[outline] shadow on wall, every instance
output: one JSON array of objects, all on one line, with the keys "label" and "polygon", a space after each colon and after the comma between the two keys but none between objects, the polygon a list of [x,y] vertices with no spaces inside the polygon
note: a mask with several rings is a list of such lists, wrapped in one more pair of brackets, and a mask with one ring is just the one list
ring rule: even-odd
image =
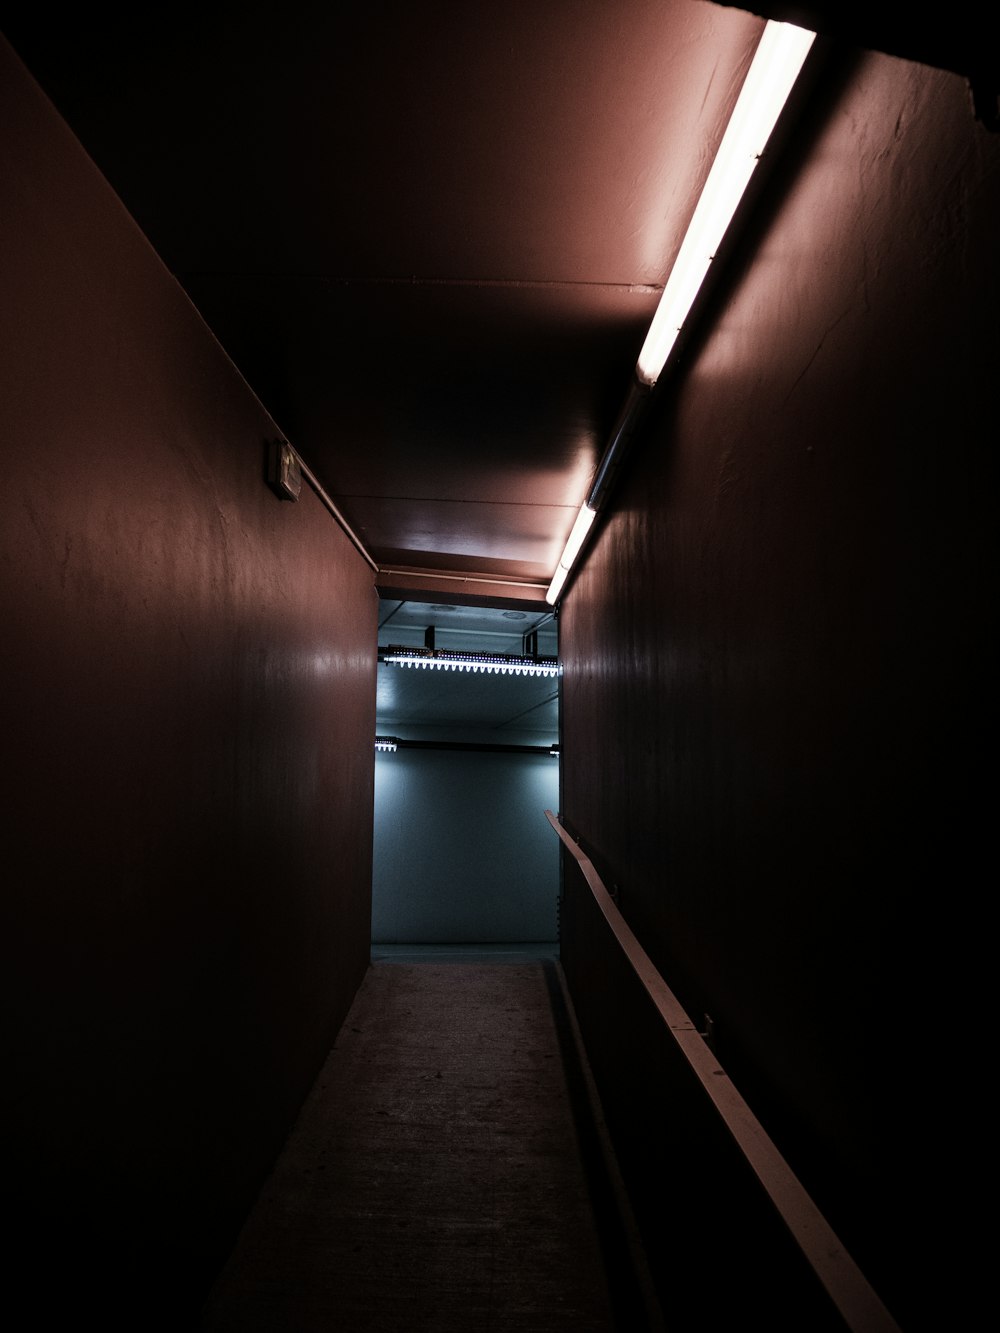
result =
[{"label": "shadow on wall", "polygon": [[376,756],[372,932],[373,943],[555,942],[558,932],[559,845],[544,816],[545,808],[558,808],[559,761],[549,755],[404,749]]}]

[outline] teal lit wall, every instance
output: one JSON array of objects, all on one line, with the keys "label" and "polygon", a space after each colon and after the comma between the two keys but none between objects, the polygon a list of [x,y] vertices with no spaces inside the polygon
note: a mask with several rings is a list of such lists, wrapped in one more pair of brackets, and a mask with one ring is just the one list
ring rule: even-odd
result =
[{"label": "teal lit wall", "polygon": [[372,938],[375,943],[441,943],[553,941],[557,938],[558,842],[543,814],[546,808],[558,810],[558,760],[546,754],[403,749],[376,757]]}]

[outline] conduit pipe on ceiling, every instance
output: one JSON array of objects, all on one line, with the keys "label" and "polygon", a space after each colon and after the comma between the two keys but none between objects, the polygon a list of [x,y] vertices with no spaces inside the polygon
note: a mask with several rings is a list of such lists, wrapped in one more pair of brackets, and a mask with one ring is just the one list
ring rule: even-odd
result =
[{"label": "conduit pipe on ceiling", "polygon": [[614,474],[621,461],[628,443],[645,411],[652,387],[634,378],[625,402],[597,468],[586,502],[591,509],[599,510],[605,497],[609,493]]},{"label": "conduit pipe on ceiling", "polygon": [[815,33],[791,24],[769,21],[765,26],[732,115],[666,283],[638,359],[629,393],[598,465],[595,476],[545,596],[554,605],[590,537],[595,516],[605,502],[614,475],[693,306],[716,253],[730,225],[814,41]]},{"label": "conduit pipe on ceiling", "polygon": [[627,445],[644,411],[650,395],[650,387],[634,379],[625,403],[600,460],[588,494],[580,510],[546,595],[549,605],[556,602],[573,566],[578,562],[590,538],[593,525]]},{"label": "conduit pipe on ceiling", "polygon": [[317,496],[376,575],[379,571],[379,567],[316,476],[296,452],[302,474]]}]

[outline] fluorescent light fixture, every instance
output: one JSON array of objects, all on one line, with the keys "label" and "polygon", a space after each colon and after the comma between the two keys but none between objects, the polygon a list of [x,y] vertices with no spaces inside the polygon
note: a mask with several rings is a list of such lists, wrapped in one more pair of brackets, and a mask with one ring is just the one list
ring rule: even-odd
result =
[{"label": "fluorescent light fixture", "polygon": [[396,752],[398,743],[396,737],[380,736],[376,736],[375,741],[375,750],[378,752]]},{"label": "fluorescent light fixture", "polygon": [[652,386],[658,378],[746,188],[814,40],[816,34],[791,24],[769,21],[763,33],[718,152],[659,303],[638,360],[636,371],[639,381]]},{"label": "fluorescent light fixture", "polygon": [[[636,378],[644,393],[656,383],[744,193],[815,38],[815,33],[790,24],[769,21],[765,26],[732,115],[654,315],[636,366]],[[597,511],[610,471],[633,419],[646,405],[635,384],[613,439],[601,460],[591,491],[580,512],[545,597],[548,603],[554,605],[582,548]]]},{"label": "fluorescent light fixture", "polygon": [[546,595],[546,601],[550,604],[554,604],[560,593],[567,577],[582,548],[596,515],[596,511],[585,502],[581,507]]},{"label": "fluorescent light fixture", "polygon": [[445,650],[409,648],[391,646],[380,653],[380,660],[386,663],[407,667],[505,675],[548,677],[558,677],[561,669],[555,658],[536,658],[497,654],[464,653]]}]

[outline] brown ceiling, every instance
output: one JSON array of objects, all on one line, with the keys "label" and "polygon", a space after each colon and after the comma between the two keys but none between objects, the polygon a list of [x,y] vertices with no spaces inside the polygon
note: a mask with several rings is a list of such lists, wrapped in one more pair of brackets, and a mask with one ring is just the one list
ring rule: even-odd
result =
[{"label": "brown ceiling", "polygon": [[[572,0],[476,5],[460,0],[319,5],[283,3],[68,8],[56,20],[44,6],[6,6],[3,30],[376,563],[384,595],[540,600],[630,384],[640,344],[765,20],[752,12],[707,0]],[[799,22],[823,7],[795,6]]]}]

